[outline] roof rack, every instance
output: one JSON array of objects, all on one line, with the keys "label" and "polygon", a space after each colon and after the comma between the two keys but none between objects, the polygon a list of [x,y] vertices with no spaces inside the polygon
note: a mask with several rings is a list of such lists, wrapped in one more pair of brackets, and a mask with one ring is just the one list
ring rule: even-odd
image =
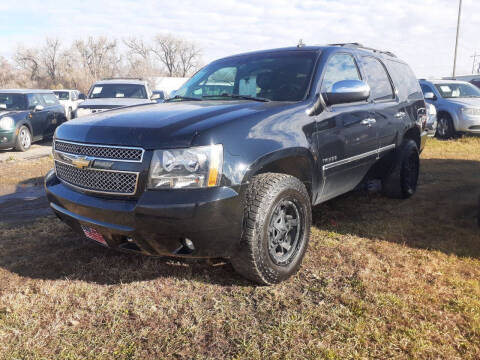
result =
[{"label": "roof rack", "polygon": [[393,57],[397,57],[395,54],[389,51],[384,51],[368,47],[366,47],[361,44],[356,42],[351,42],[353,43],[343,43],[327,44],[330,46],[337,46],[353,48],[358,48],[375,52],[387,55]]},{"label": "roof rack", "polygon": [[136,80],[143,81],[144,79],[137,77],[107,77],[109,78],[104,78],[101,80]]}]

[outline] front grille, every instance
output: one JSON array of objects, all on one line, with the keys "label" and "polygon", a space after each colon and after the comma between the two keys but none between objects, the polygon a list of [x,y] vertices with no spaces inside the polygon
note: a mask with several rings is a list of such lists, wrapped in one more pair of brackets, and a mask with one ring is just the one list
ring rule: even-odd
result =
[{"label": "front grille", "polygon": [[56,140],[54,144],[55,150],[60,151],[65,153],[88,156],[105,159],[110,159],[122,161],[130,161],[141,162],[142,160],[144,150],[140,148],[110,146],[108,146],[73,143]]},{"label": "front grille", "polygon": [[57,177],[71,185],[87,190],[96,192],[105,193],[127,195],[131,195],[135,194],[137,185],[138,173],[86,169],[79,169],[71,165],[69,165],[59,161],[55,161],[55,168]]}]

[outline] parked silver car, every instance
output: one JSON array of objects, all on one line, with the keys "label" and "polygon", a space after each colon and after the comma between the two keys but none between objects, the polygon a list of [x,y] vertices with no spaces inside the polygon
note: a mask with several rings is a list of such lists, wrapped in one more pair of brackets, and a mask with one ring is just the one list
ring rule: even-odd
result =
[{"label": "parked silver car", "polygon": [[451,138],[458,134],[465,133],[480,134],[480,90],[476,87],[468,82],[449,80],[425,80],[421,79],[420,83],[426,102],[435,106],[437,113],[438,123],[436,133],[438,137],[446,139]]}]

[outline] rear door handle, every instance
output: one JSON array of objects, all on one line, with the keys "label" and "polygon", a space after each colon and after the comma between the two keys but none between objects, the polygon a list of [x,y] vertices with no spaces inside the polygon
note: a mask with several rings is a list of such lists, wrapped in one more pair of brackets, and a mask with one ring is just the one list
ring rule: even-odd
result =
[{"label": "rear door handle", "polygon": [[361,123],[362,125],[366,125],[370,127],[377,122],[376,121],[374,118],[367,118],[361,121]]}]

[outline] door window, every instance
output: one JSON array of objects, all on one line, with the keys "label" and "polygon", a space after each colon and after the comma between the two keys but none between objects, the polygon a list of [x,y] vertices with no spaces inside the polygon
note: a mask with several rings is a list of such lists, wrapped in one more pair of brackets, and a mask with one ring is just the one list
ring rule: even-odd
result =
[{"label": "door window", "polygon": [[371,97],[375,100],[382,100],[393,99],[394,97],[393,89],[389,77],[383,64],[377,59],[373,57],[364,57],[363,60],[365,73],[371,90]]},{"label": "door window", "polygon": [[322,92],[330,92],[334,84],[339,81],[346,80],[362,80],[356,64],[355,59],[351,55],[343,53],[332,55],[332,57],[328,60],[325,71],[324,77],[322,83]]},{"label": "door window", "polygon": [[36,94],[28,94],[27,97],[28,105],[28,109],[31,110],[36,109],[34,108],[38,105],[43,105],[42,102],[41,98]]}]

